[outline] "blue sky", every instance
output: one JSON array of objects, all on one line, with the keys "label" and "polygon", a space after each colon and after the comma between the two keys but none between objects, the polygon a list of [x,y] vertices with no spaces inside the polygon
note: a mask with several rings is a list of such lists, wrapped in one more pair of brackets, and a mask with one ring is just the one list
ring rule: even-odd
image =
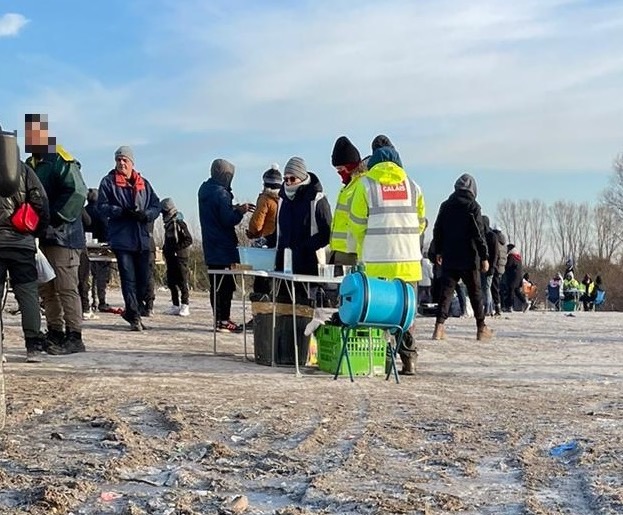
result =
[{"label": "blue sky", "polygon": [[112,166],[114,150],[123,143],[133,146],[137,168],[151,181],[160,197],[172,196],[191,219],[196,217],[196,193],[214,158],[224,157],[238,166],[233,186],[238,201],[254,201],[261,186],[261,175],[274,161],[283,166],[291,155],[301,155],[319,176],[332,203],[341,184],[329,161],[333,143],[340,134],[348,135],[365,156],[376,133],[388,134],[399,150],[408,173],[423,188],[431,221],[461,172],[470,172],[477,178],[482,209],[491,215],[502,198],[587,201],[594,203],[610,178],[612,160],[623,148],[623,2],[547,0],[501,1],[332,0],[284,1],[203,0],[5,1],[0,4],[0,54],[3,69],[0,84],[0,125],[23,132],[23,113],[48,112],[51,133],[82,162],[86,181],[93,187]]}]

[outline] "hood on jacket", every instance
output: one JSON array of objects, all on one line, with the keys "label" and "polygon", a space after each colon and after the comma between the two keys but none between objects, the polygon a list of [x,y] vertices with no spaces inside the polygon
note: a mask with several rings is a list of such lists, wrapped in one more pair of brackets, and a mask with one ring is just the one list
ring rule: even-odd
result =
[{"label": "hood on jacket", "polygon": [[388,161],[380,163],[367,172],[366,176],[382,184],[387,185],[399,184],[408,179],[406,172],[400,166],[393,162]]},{"label": "hood on jacket", "polygon": [[400,157],[396,149],[392,146],[384,146],[376,149],[370,157],[367,162],[368,171],[370,170],[376,165],[383,162],[391,162],[402,168],[402,162]]},{"label": "hood on jacket", "polygon": [[88,204],[96,204],[98,200],[98,189],[96,188],[89,188],[88,191],[87,196],[87,200]]},{"label": "hood on jacket", "polygon": [[490,221],[488,216],[486,215],[482,215],[483,225],[486,232],[488,232],[490,229]]},{"label": "hood on jacket", "polygon": [[466,191],[472,195],[475,200],[477,196],[477,187],[475,179],[469,174],[465,173],[458,178],[454,185],[454,189],[457,193],[462,191]]},{"label": "hood on jacket", "polygon": [[224,159],[217,159],[212,162],[211,167],[211,177],[214,181],[230,190],[232,181],[234,176],[235,170],[235,166],[231,163]]},{"label": "hood on jacket", "polygon": [[373,139],[371,143],[371,148],[373,152],[380,148],[385,147],[389,147],[395,149],[393,144],[390,139],[386,135],[380,134]]}]

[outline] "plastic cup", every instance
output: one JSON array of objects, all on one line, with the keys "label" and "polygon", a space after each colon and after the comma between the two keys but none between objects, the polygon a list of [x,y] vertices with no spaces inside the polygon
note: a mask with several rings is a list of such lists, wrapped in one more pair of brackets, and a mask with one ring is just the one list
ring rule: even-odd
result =
[{"label": "plastic cup", "polygon": [[318,264],[318,276],[321,277],[326,277],[326,266],[328,265],[322,264]]}]

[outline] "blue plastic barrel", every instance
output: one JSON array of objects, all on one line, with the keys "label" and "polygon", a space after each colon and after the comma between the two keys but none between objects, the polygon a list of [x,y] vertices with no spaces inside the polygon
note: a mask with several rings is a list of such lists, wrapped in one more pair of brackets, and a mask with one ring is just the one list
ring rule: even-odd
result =
[{"label": "blue plastic barrel", "polygon": [[400,327],[404,332],[410,327],[415,316],[417,300],[413,286],[399,279],[387,280],[367,277],[363,272],[354,272],[344,277],[339,290],[339,316],[344,324],[350,326],[364,325],[373,326],[389,326]]}]

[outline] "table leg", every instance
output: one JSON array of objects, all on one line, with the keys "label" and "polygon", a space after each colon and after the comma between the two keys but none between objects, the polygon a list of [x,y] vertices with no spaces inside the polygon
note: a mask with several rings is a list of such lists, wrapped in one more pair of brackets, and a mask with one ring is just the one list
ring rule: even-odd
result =
[{"label": "table leg", "polygon": [[271,347],[271,366],[275,366],[275,344],[276,322],[276,288],[280,287],[281,281],[273,277],[272,280],[272,324]]},{"label": "table leg", "polygon": [[246,321],[246,300],[245,283],[245,279],[244,275],[241,275],[242,304],[243,310],[243,316],[242,320],[243,334],[244,361],[248,361],[247,346]]},{"label": "table leg", "polygon": [[296,377],[302,377],[299,366],[298,351],[297,325],[296,314],[296,292],[295,283],[296,282],[292,281],[292,288],[291,295],[292,299],[293,317],[293,335],[294,341],[295,363],[295,371]]}]

